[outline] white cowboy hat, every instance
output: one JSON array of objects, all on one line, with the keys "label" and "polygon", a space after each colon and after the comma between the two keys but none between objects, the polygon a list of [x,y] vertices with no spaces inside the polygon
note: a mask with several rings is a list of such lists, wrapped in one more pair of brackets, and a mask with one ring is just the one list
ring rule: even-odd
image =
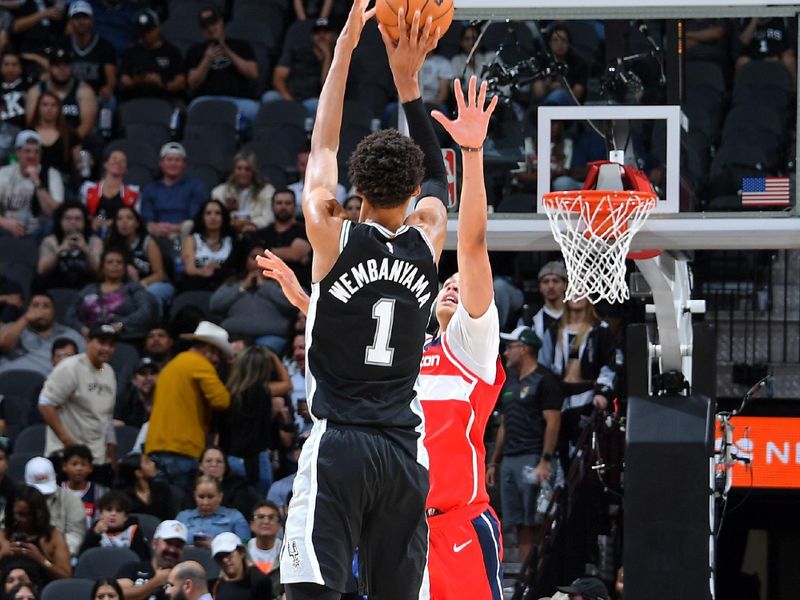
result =
[{"label": "white cowboy hat", "polygon": [[179,338],[189,340],[195,340],[211,344],[223,352],[229,358],[234,355],[234,350],[229,341],[229,334],[224,328],[207,321],[201,321],[194,332],[190,334],[181,334]]}]

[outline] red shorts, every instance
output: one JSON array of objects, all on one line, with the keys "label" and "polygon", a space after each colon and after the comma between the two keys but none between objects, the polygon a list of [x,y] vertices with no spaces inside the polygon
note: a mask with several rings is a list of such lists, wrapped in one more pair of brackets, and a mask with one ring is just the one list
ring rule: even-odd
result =
[{"label": "red shorts", "polygon": [[492,509],[487,506],[467,507],[428,518],[429,528],[429,554],[428,563],[431,600],[503,600],[502,584],[503,580],[502,557],[503,548],[500,523]]}]

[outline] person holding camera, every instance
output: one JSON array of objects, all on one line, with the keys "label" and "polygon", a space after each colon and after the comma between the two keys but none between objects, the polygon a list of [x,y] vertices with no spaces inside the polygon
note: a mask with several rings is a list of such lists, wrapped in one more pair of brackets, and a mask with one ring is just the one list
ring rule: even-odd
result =
[{"label": "person holding camera", "polygon": [[53,234],[44,238],[39,249],[39,258],[34,288],[44,290],[52,288],[62,288],[79,289],[94,280],[99,270],[102,251],[102,242],[99,237],[93,234],[87,210],[82,204],[69,202],[61,205],[55,210],[53,218],[54,224]]}]

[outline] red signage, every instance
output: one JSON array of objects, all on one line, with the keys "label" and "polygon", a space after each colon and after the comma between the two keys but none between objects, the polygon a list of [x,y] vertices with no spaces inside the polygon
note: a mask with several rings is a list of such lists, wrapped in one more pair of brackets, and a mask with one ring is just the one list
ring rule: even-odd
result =
[{"label": "red signage", "polygon": [[447,172],[449,204],[450,207],[455,207],[458,200],[457,191],[456,166],[456,151],[450,148],[446,148],[442,149],[442,153]]},{"label": "red signage", "polygon": [[[740,462],[733,467],[733,487],[743,487],[793,489],[800,489],[800,418],[782,417],[744,417],[738,416],[731,420],[734,427],[733,439],[738,457],[750,459],[750,465]],[[716,448],[720,447],[721,435],[717,426]]]}]

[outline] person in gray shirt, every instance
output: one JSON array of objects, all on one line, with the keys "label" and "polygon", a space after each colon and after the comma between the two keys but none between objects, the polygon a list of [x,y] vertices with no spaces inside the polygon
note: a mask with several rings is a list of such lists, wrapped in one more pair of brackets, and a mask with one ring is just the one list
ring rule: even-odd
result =
[{"label": "person in gray shirt", "polygon": [[37,372],[47,377],[52,370],[51,354],[53,341],[62,337],[74,341],[79,351],[85,351],[85,345],[83,337],[73,329],[56,322],[55,315],[55,304],[53,298],[45,293],[36,293],[31,297],[25,313],[16,321],[6,324],[0,331],[0,372],[12,370],[29,370]]}]

